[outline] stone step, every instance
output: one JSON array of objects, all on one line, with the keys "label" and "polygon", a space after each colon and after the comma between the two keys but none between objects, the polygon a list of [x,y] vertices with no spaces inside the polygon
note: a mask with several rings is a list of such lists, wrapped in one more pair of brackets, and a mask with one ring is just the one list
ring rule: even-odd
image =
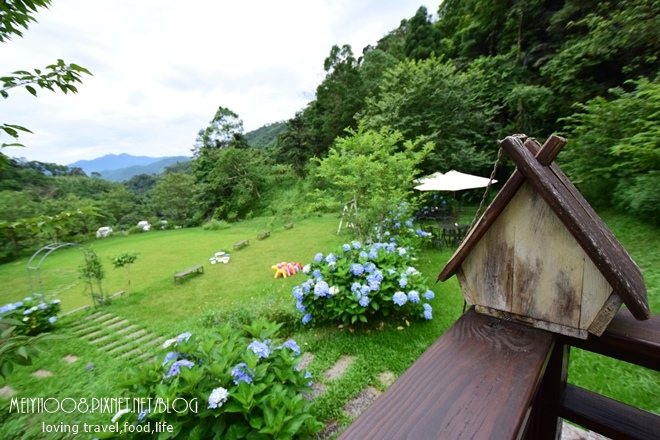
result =
[{"label": "stone step", "polygon": [[[131,342],[137,342],[135,343],[143,342],[147,340],[150,340],[150,338],[155,338],[153,337],[157,336],[152,333],[147,333],[137,338],[139,339],[135,339]],[[146,331],[145,329],[144,331]]]},{"label": "stone step", "polygon": [[143,334],[147,333],[147,331],[146,329],[140,329],[130,334],[123,336],[126,341],[131,343],[136,342],[136,338],[138,338],[145,335]]},{"label": "stone step", "polygon": [[97,330],[91,333],[89,333],[79,336],[82,338],[88,339],[92,339],[96,336],[98,336],[104,333],[103,330],[98,330],[97,328]]},{"label": "stone step", "polygon": [[106,328],[111,329],[117,328],[129,323],[129,321],[125,319],[124,319],[113,323],[112,324],[107,326]]},{"label": "stone step", "polygon": [[328,380],[334,380],[338,378],[343,375],[346,370],[353,362],[357,358],[354,356],[341,356],[333,366],[324,373],[324,377]]},{"label": "stone step", "polygon": [[96,344],[100,343],[109,339],[113,335],[106,335],[99,338],[90,340],[89,341],[90,344]]},{"label": "stone step", "polygon": [[96,313],[88,316],[87,319],[88,319],[94,322],[102,322],[107,320],[115,316],[109,313],[103,313],[99,312],[98,316]]},{"label": "stone step", "polygon": [[122,334],[134,329],[138,328],[138,326],[134,324],[128,326],[116,331],[115,334]]},{"label": "stone step", "polygon": [[133,349],[122,354],[117,357],[119,359],[129,358],[143,352],[143,347],[137,347]]},{"label": "stone step", "polygon": [[109,354],[123,353],[125,351],[130,349],[129,346],[129,344],[124,343],[120,345],[119,345],[112,349],[106,352]]}]

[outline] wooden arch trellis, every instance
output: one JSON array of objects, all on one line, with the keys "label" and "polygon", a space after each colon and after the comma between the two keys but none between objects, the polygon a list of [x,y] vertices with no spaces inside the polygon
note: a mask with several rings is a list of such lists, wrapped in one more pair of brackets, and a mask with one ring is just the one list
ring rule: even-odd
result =
[{"label": "wooden arch trellis", "polygon": [[[74,247],[78,249],[83,253],[86,263],[88,262],[90,252],[84,246],[74,243],[69,243],[57,242],[46,245],[34,253],[29,260],[27,264],[27,276],[30,296],[35,294],[44,296],[43,286],[40,269],[42,264],[46,258],[56,250],[66,247]],[[88,280],[92,293],[93,291],[92,278],[89,275]],[[35,290],[36,287],[39,291]]]}]

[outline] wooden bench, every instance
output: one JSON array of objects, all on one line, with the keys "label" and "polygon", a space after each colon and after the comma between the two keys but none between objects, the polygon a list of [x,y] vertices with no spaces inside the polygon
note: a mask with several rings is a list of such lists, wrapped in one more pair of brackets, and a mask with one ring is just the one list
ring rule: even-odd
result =
[{"label": "wooden bench", "polygon": [[196,273],[202,273],[204,272],[203,267],[202,265],[198,265],[193,267],[192,267],[176,274],[174,276],[174,280],[175,282],[184,277],[191,274]]},{"label": "wooden bench", "polygon": [[289,224],[285,224],[284,227],[285,229],[289,229],[293,228],[294,224],[292,223],[287,223]]},{"label": "wooden bench", "polygon": [[237,250],[238,250],[248,245],[249,245],[249,240],[243,240],[234,244],[234,249]]},{"label": "wooden bench", "polygon": [[257,237],[258,240],[261,240],[265,238],[270,236],[270,231],[264,231],[260,233],[259,233]]}]

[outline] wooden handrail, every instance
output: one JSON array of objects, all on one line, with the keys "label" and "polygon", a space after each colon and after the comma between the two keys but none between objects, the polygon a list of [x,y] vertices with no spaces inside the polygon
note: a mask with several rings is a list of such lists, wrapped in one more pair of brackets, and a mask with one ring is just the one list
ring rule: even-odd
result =
[{"label": "wooden handrail", "polygon": [[586,340],[567,337],[476,313],[472,308],[463,315],[382,395],[342,434],[340,440],[389,439],[442,439],[465,438],[556,440],[561,431],[561,417],[614,439],[656,439],[660,430],[660,416],[624,404],[567,383],[569,348],[575,346],[660,371],[660,315],[653,315],[649,321],[636,321],[627,310],[620,310],[601,337],[591,336]]}]

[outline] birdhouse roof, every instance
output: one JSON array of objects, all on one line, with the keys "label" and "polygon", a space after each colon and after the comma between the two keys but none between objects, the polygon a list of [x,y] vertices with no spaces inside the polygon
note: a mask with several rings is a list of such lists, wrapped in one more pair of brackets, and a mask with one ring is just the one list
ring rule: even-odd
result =
[{"label": "birdhouse roof", "polygon": [[558,166],[554,163],[554,159],[567,141],[559,136],[551,136],[542,147],[531,137],[523,143],[524,135],[506,137],[501,143],[504,150],[514,162],[517,168],[440,273],[437,279],[445,281],[456,273],[464,261],[522,186],[527,181],[544,200],[571,234],[636,319],[643,320],[650,317],[645,285],[642,274],[639,268],[612,233]]}]

